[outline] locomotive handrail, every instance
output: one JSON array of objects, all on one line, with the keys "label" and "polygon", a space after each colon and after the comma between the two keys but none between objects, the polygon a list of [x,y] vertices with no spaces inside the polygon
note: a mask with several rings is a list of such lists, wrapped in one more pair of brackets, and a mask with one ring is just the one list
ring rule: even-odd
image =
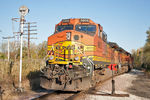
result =
[{"label": "locomotive handrail", "polygon": [[[43,59],[45,63],[46,61],[46,59],[48,55],[48,52],[44,58]],[[40,67],[40,71],[43,73],[44,73],[42,69],[42,64]],[[53,49],[53,44],[52,47],[50,51]]]},{"label": "locomotive handrail", "polygon": [[[94,69],[94,64],[92,60],[87,57],[89,56],[87,56],[78,48],[77,48],[82,55],[83,53],[83,55],[87,60],[92,67],[90,69],[90,73],[91,75],[94,74],[92,70]],[[84,65],[83,66],[86,68]],[[76,43],[75,45],[77,45]]]},{"label": "locomotive handrail", "polygon": [[92,62],[90,63],[94,65],[93,61],[90,60],[92,59],[89,59],[81,50],[77,48],[82,55],[83,53],[84,58],[85,56],[89,62]]}]

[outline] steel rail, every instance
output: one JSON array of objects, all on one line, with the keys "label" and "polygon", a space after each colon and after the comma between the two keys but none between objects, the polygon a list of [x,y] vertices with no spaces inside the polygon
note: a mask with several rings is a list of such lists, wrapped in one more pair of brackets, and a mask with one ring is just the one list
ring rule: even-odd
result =
[{"label": "steel rail", "polygon": [[42,99],[47,97],[51,95],[57,95],[57,92],[56,91],[52,91],[52,92],[47,93],[43,95],[38,96],[30,99],[31,100],[42,100]]}]

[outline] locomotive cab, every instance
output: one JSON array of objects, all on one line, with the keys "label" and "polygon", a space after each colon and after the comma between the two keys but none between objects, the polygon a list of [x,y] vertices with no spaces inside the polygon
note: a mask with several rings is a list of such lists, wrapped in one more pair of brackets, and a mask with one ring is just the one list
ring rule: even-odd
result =
[{"label": "locomotive cab", "polygon": [[56,64],[54,63],[61,64],[67,64],[71,63],[81,65],[83,65],[82,61],[84,57],[84,56],[93,55],[94,53],[94,37],[96,34],[97,30],[97,26],[94,22],[89,19],[63,19],[61,22],[56,25],[54,34],[49,37],[48,38],[48,50],[49,58],[53,58],[54,59],[49,59],[49,63],[52,64]]}]

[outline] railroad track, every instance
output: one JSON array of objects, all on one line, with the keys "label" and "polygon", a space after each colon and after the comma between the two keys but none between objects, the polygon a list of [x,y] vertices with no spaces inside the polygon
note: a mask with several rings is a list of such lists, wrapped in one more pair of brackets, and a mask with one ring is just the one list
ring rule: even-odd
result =
[{"label": "railroad track", "polygon": [[73,95],[78,93],[79,92],[67,91],[53,91],[51,92],[40,96],[30,99],[33,100],[65,100],[69,97]]},{"label": "railroad track", "polygon": [[[71,96],[64,100],[80,100],[80,98],[86,94],[96,94],[96,90],[97,92],[96,87],[100,87],[101,86],[107,81],[113,78],[111,77],[108,78],[98,83],[93,87],[89,88],[88,90],[82,91],[79,93],[75,94]],[[124,72],[113,76],[114,77],[124,74]]]},{"label": "railroad track", "polygon": [[[93,87],[92,87],[87,90],[79,92],[65,91],[52,91],[46,94],[30,99],[33,100],[76,100],[80,99],[80,97],[84,96],[86,94],[94,94],[96,91],[96,87],[100,87],[102,85],[107,81],[111,79],[113,77],[110,77],[98,83]],[[125,74],[123,73],[119,73],[121,74],[114,75],[114,77],[118,76],[122,74]]]},{"label": "railroad track", "polygon": [[52,91],[43,95],[39,96],[36,97],[31,99],[32,100],[40,100],[47,97],[48,96],[53,95],[51,96],[56,95],[56,91]]}]

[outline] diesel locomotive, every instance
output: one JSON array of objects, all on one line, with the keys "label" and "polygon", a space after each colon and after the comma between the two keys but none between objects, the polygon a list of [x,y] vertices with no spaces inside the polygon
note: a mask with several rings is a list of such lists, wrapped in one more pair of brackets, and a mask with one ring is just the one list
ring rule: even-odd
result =
[{"label": "diesel locomotive", "polygon": [[107,67],[111,64],[116,64],[117,71],[114,72],[114,74],[122,73],[127,71],[132,68],[132,59],[131,54],[126,51],[122,48],[117,45],[116,43],[107,41],[107,34],[103,31],[103,27],[99,24],[96,23],[89,19],[83,18],[76,18],[72,19],[64,19],[55,26],[55,33],[48,37],[47,49],[48,58],[46,62],[46,65],[42,71],[43,73],[40,78],[41,83],[40,84],[43,88],[56,90],[71,91],[78,91],[85,90],[93,86],[97,83],[109,77],[111,72]]}]

